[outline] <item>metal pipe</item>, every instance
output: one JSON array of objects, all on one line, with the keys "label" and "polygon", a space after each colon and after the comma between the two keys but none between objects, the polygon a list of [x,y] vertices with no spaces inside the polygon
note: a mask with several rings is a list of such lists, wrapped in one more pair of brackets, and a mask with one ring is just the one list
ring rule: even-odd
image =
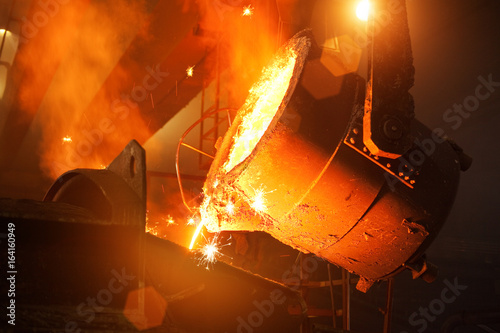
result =
[{"label": "metal pipe", "polygon": [[350,282],[349,284],[350,278],[350,273],[346,270],[342,270],[343,290],[342,289],[343,295],[343,308],[342,312],[343,318],[343,329],[348,330],[350,330]]},{"label": "metal pipe", "polygon": [[394,278],[389,278],[387,284],[387,293],[386,308],[384,314],[384,328],[383,332],[386,333],[390,333],[391,329],[391,325],[392,311],[393,302]]},{"label": "metal pipe", "polygon": [[331,302],[332,314],[333,328],[336,328],[336,314],[334,297],[333,290],[333,284],[331,268],[331,264],[328,263],[327,266],[328,271],[329,285]]}]

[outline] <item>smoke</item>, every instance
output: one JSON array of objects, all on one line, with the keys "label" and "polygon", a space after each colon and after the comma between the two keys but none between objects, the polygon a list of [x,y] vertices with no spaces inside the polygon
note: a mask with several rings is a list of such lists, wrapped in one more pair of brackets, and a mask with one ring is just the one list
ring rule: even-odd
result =
[{"label": "smoke", "polygon": [[[53,179],[65,171],[79,167],[98,168],[108,164],[117,153],[121,151],[128,141],[137,136],[136,131],[147,132],[134,101],[121,99],[120,93],[131,79],[131,73],[138,68],[138,64],[130,64],[129,68],[123,68],[120,62],[122,55],[147,22],[146,2],[121,0],[109,1],[96,1],[80,0],[70,1],[52,0],[52,5],[47,8],[42,6],[45,2],[34,3],[31,13],[24,20],[22,35],[24,46],[20,50],[17,60],[23,74],[18,96],[18,103],[21,109],[29,114],[36,114],[32,126],[32,132],[40,133],[39,150],[41,170]],[[43,24],[38,24],[44,12],[47,19]]]},{"label": "smoke", "polygon": [[[49,0],[34,2],[30,14],[23,19],[22,47],[17,57],[17,64],[23,72],[18,91],[18,107],[34,118],[30,130],[36,134],[41,171],[53,179],[65,171],[81,167],[98,168],[108,165],[132,138],[142,143],[150,136],[149,125],[140,111],[139,104],[150,100],[154,106],[152,91],[168,74],[169,68],[161,68],[157,63],[145,64],[136,62],[131,55],[149,50],[131,50],[135,38],[145,41],[152,37],[148,35],[149,14],[146,1],[116,0],[101,1],[79,0]],[[215,77],[215,71],[220,68],[224,78],[221,84],[223,92],[228,94],[228,107],[240,107],[250,87],[258,78],[264,65],[268,63],[278,46],[278,14],[274,4],[264,0],[249,1],[237,0],[179,0],[178,5],[187,13],[197,11],[200,17],[196,34],[212,56],[208,57],[208,77]],[[242,16],[244,6],[251,6],[253,14],[249,16]],[[218,45],[218,61],[216,55],[216,45]],[[129,56],[123,57],[125,50]]]},{"label": "smoke", "polygon": [[[270,60],[279,46],[278,26],[279,22],[278,12],[274,2],[262,0],[247,1],[241,0],[207,0],[199,2],[201,17],[200,30],[214,40],[214,44],[219,43],[219,65],[222,71],[226,72],[228,81],[223,83],[229,94],[230,107],[237,107],[242,104],[251,86],[259,77],[263,68]],[[214,55],[212,69],[217,70],[216,57]],[[245,7],[251,10],[251,15],[243,15]]]}]

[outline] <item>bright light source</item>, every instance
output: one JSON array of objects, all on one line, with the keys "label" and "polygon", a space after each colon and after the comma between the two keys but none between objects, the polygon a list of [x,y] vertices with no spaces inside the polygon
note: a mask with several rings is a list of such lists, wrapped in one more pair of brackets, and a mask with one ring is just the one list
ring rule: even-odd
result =
[{"label": "bright light source", "polygon": [[358,18],[359,19],[363,21],[367,21],[370,11],[370,4],[369,0],[361,0],[358,4],[356,10],[356,15]]}]

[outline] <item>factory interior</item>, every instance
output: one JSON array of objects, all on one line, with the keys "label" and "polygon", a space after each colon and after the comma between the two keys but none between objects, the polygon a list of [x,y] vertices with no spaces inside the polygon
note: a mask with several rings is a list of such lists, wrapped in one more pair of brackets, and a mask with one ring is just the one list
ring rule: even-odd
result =
[{"label": "factory interior", "polygon": [[126,332],[225,333],[289,332],[306,333],[500,333],[500,58],[500,1],[489,0],[0,0],[0,233],[1,305],[5,312],[1,320],[0,332]]}]

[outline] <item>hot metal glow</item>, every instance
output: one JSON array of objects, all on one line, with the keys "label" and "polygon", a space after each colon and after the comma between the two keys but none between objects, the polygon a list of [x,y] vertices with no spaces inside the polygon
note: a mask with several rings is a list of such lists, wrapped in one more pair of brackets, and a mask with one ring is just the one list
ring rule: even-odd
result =
[{"label": "hot metal glow", "polygon": [[295,65],[297,56],[293,49],[287,49],[281,57],[276,58],[272,64],[265,69],[259,82],[251,88],[247,99],[240,112],[243,116],[237,132],[233,139],[233,143],[228,158],[223,167],[224,171],[227,173],[249,156],[269,126],[275,115],[288,89]]}]

